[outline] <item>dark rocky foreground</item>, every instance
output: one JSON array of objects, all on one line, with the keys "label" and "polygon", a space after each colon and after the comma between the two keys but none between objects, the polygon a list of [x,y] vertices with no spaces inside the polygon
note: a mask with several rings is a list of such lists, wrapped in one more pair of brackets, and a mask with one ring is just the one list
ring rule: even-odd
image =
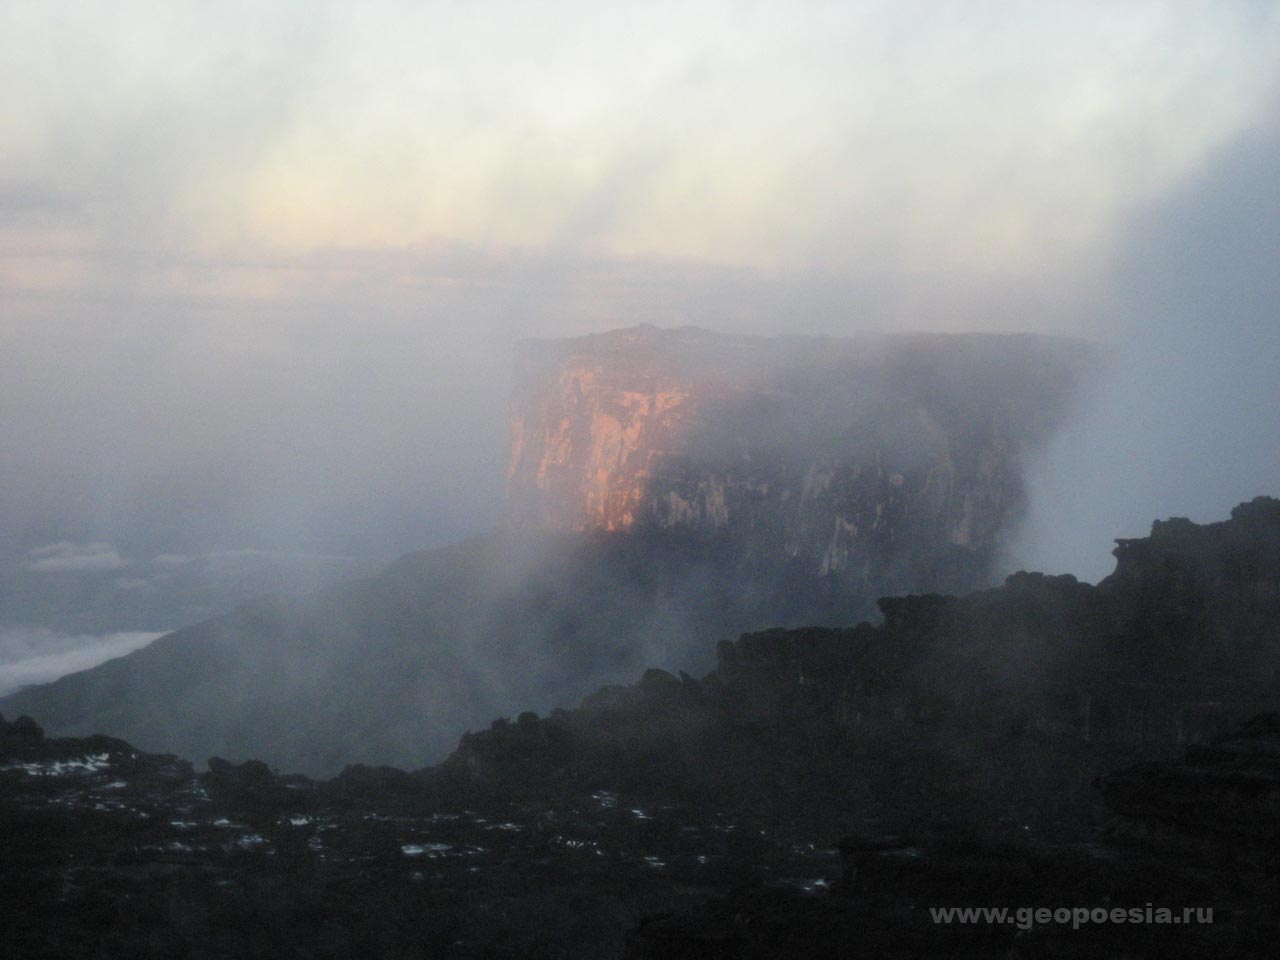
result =
[{"label": "dark rocky foreground", "polygon": [[[572,711],[520,715],[467,735],[444,764],[415,772],[355,766],[327,782],[277,774],[261,763],[211,762],[203,775],[178,758],[149,755],[111,738],[46,739],[29,719],[0,726],[1,899],[15,956],[386,957],[1271,957],[1280,932],[1280,658],[1280,502],[1259,497],[1221,524],[1159,523],[1149,538],[1119,544],[1117,573],[1095,587],[1064,577],[1018,574],[1000,588],[960,597],[919,596],[883,600],[883,625],[765,631],[719,645],[717,668],[699,679],[652,669],[635,685],[606,687]],[[1010,915],[947,924],[932,912],[944,907],[1008,908]]]},{"label": "dark rocky foreground", "polygon": [[[1231,758],[1214,775],[1201,758],[1128,769],[1103,781],[1103,792],[1124,814],[1070,839],[1023,824],[918,822],[912,835],[885,833],[890,810],[861,818],[860,832],[843,835],[736,806],[667,795],[659,782],[638,790],[564,789],[552,797],[467,795],[432,773],[354,767],[328,783],[278,775],[253,761],[236,767],[216,760],[201,776],[179,758],[143,754],[112,738],[46,739],[24,719],[0,726],[0,826],[4,855],[0,894],[8,955],[18,957],[922,957],[1175,957],[1268,956],[1280,929],[1276,908],[1280,832],[1280,723],[1273,714],[1215,748]],[[1212,909],[1212,923],[1021,923],[1018,908],[1133,908]],[[952,906],[1008,907],[1009,922],[938,923],[929,910]],[[1231,798],[1252,803],[1246,831],[1229,813]],[[1168,813],[1199,804],[1190,824]]]}]

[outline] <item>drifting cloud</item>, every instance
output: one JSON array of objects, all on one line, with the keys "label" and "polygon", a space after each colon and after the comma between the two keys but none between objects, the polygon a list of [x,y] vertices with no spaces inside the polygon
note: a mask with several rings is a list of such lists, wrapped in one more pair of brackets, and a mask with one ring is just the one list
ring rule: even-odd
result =
[{"label": "drifting cloud", "polygon": [[116,570],[127,565],[113,545],[99,542],[81,544],[64,541],[37,548],[31,552],[28,570],[41,573],[78,573]]}]

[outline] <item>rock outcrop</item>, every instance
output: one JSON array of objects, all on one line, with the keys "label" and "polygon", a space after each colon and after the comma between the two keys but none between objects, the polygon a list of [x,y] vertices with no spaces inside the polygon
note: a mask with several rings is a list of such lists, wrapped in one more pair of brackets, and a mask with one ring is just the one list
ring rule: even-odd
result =
[{"label": "rock outcrop", "polygon": [[1231,520],[1202,526],[1180,519],[1155,524],[1151,537],[1118,543],[1118,572],[1095,587],[1068,576],[1016,573],[1002,587],[961,596],[924,595],[882,599],[883,624],[834,629],[768,630],[719,643],[717,668],[697,681],[648,674],[634,687],[609,687],[583,702],[582,709],[469,735],[443,770],[504,792],[530,781],[530,770],[563,767],[557,778],[599,779],[601,765],[654,772],[654,783],[692,782],[724,796],[738,769],[768,764],[771,785],[797,776],[787,794],[820,798],[838,807],[840,792],[864,789],[877,767],[893,772],[874,792],[910,803],[909,768],[936,786],[915,799],[917,810],[952,793],[954,810],[1006,811],[1009,817],[1040,815],[1087,788],[1093,777],[1137,757],[1159,757],[1180,746],[1208,743],[1248,717],[1280,707],[1280,597],[1273,588],[1280,573],[1280,501],[1262,497],[1234,509]]},{"label": "rock outcrop", "polygon": [[967,590],[980,583],[991,553],[1014,528],[1024,508],[1023,460],[1047,439],[1069,410],[1071,396],[1094,359],[1087,344],[1034,336],[963,335],[866,336],[847,340],[731,337],[691,328],[673,330],[639,327],[575,340],[525,343],[512,421],[507,523],[518,529],[584,532],[663,529],[739,539],[750,552],[798,558],[816,576],[833,576],[862,595],[922,589]]}]

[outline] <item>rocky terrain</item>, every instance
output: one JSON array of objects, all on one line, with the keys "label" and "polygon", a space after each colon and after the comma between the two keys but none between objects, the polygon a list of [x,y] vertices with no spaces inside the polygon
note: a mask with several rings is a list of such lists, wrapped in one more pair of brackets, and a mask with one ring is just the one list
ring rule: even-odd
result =
[{"label": "rocky terrain", "polygon": [[[1275,812],[1258,821],[1231,861],[1135,837],[1135,828],[1087,830],[1073,838],[1030,831],[919,822],[910,833],[892,834],[849,802],[844,811],[859,832],[833,835],[802,818],[779,823],[767,814],[686,802],[676,793],[655,800],[654,783],[636,793],[603,788],[504,799],[461,793],[432,773],[353,767],[328,783],[275,774],[262,764],[212,761],[206,774],[175,757],[143,754],[111,738],[47,740],[33,722],[0,722],[0,832],[6,853],[0,888],[8,951],[23,957],[450,957],[454,958],[951,956],[962,957],[1266,956],[1275,936]],[[1024,918],[1017,909],[1075,910],[1084,904],[1190,918],[1113,926]],[[931,911],[941,906],[1008,907],[1008,918],[967,924],[938,922]],[[1123,805],[1130,824],[1158,823],[1160,799]],[[1274,767],[1274,736],[1253,761]],[[1237,754],[1236,765],[1245,776],[1249,759]]]},{"label": "rocky terrain", "polygon": [[[1218,524],[1157,523],[1150,537],[1118,544],[1116,574],[1096,586],[1028,573],[967,597],[919,596],[885,599],[882,625],[762,631],[719,644],[717,668],[698,678],[651,669],[635,685],[604,687],[574,710],[522,714],[466,736],[446,762],[411,773],[354,765],[327,782],[214,759],[204,775],[176,757],[148,755],[109,737],[51,740],[28,718],[0,724],[0,811],[6,856],[1,900],[22,956],[793,957],[797,956],[1268,957],[1280,930],[1280,712],[1277,648],[1280,501],[1260,497]],[[1008,909],[967,923],[942,921],[938,907]]]},{"label": "rocky terrain", "polygon": [[572,705],[598,686],[632,678],[648,665],[700,674],[711,668],[716,641],[771,626],[844,625],[878,615],[874,601],[882,594],[970,590],[990,583],[992,558],[1021,516],[1024,461],[1068,415],[1075,388],[1092,366],[1092,351],[1076,341],[1027,336],[889,336],[851,340],[763,339],[638,328],[595,337],[528,345],[516,401],[507,518],[495,533],[444,549],[406,556],[378,574],[302,597],[262,597],[226,614],[174,632],[133,655],[0,700],[6,714],[29,714],[55,734],[77,736],[110,730],[142,749],[196,757],[259,758],[279,767],[328,776],[352,761],[415,767],[444,756],[462,733],[500,714]]},{"label": "rocky terrain", "polygon": [[[821,806],[862,789],[893,810],[902,799],[903,756],[927,757],[935,775],[946,767],[946,790],[929,797],[945,820],[968,810],[1037,810],[1050,821],[1063,823],[1063,814],[1047,805],[1086,793],[1094,776],[1140,755],[1161,755],[1220,736],[1255,714],[1280,709],[1280,501],[1263,497],[1237,507],[1228,521],[1201,526],[1181,519],[1155,523],[1148,539],[1118,541],[1116,572],[1094,587],[1067,575],[1015,574],[1001,587],[964,596],[922,595],[881,599],[883,623],[832,629],[768,630],[719,643],[717,669],[699,679],[651,669],[635,687],[605,687],[572,712],[556,711],[541,720],[531,715],[467,736],[441,769],[507,796],[537,775],[591,783],[594,763],[614,764],[621,754],[638,782],[705,784],[723,800],[735,770],[753,770],[744,787],[760,781],[760,763],[783,764],[763,779],[772,784],[799,777],[784,794]],[[886,782],[867,788],[870,771],[887,768]],[[678,768],[643,769],[650,760]],[[768,800],[747,795],[750,806]],[[917,798],[912,817],[923,815]]]}]

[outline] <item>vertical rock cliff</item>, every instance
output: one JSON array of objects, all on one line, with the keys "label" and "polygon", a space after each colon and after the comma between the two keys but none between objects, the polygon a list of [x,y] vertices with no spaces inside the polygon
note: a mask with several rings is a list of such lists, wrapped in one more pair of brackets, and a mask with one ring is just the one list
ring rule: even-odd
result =
[{"label": "vertical rock cliff", "polygon": [[521,530],[590,531],[668,531],[740,542],[746,556],[790,558],[815,577],[834,577],[873,600],[877,591],[969,588],[982,581],[992,555],[1024,510],[1023,462],[1066,415],[1072,392],[1092,362],[1085,344],[1033,336],[962,335],[868,336],[850,340],[734,337],[693,329],[668,330],[641,327],[577,339],[525,344],[513,410],[507,524]]}]

